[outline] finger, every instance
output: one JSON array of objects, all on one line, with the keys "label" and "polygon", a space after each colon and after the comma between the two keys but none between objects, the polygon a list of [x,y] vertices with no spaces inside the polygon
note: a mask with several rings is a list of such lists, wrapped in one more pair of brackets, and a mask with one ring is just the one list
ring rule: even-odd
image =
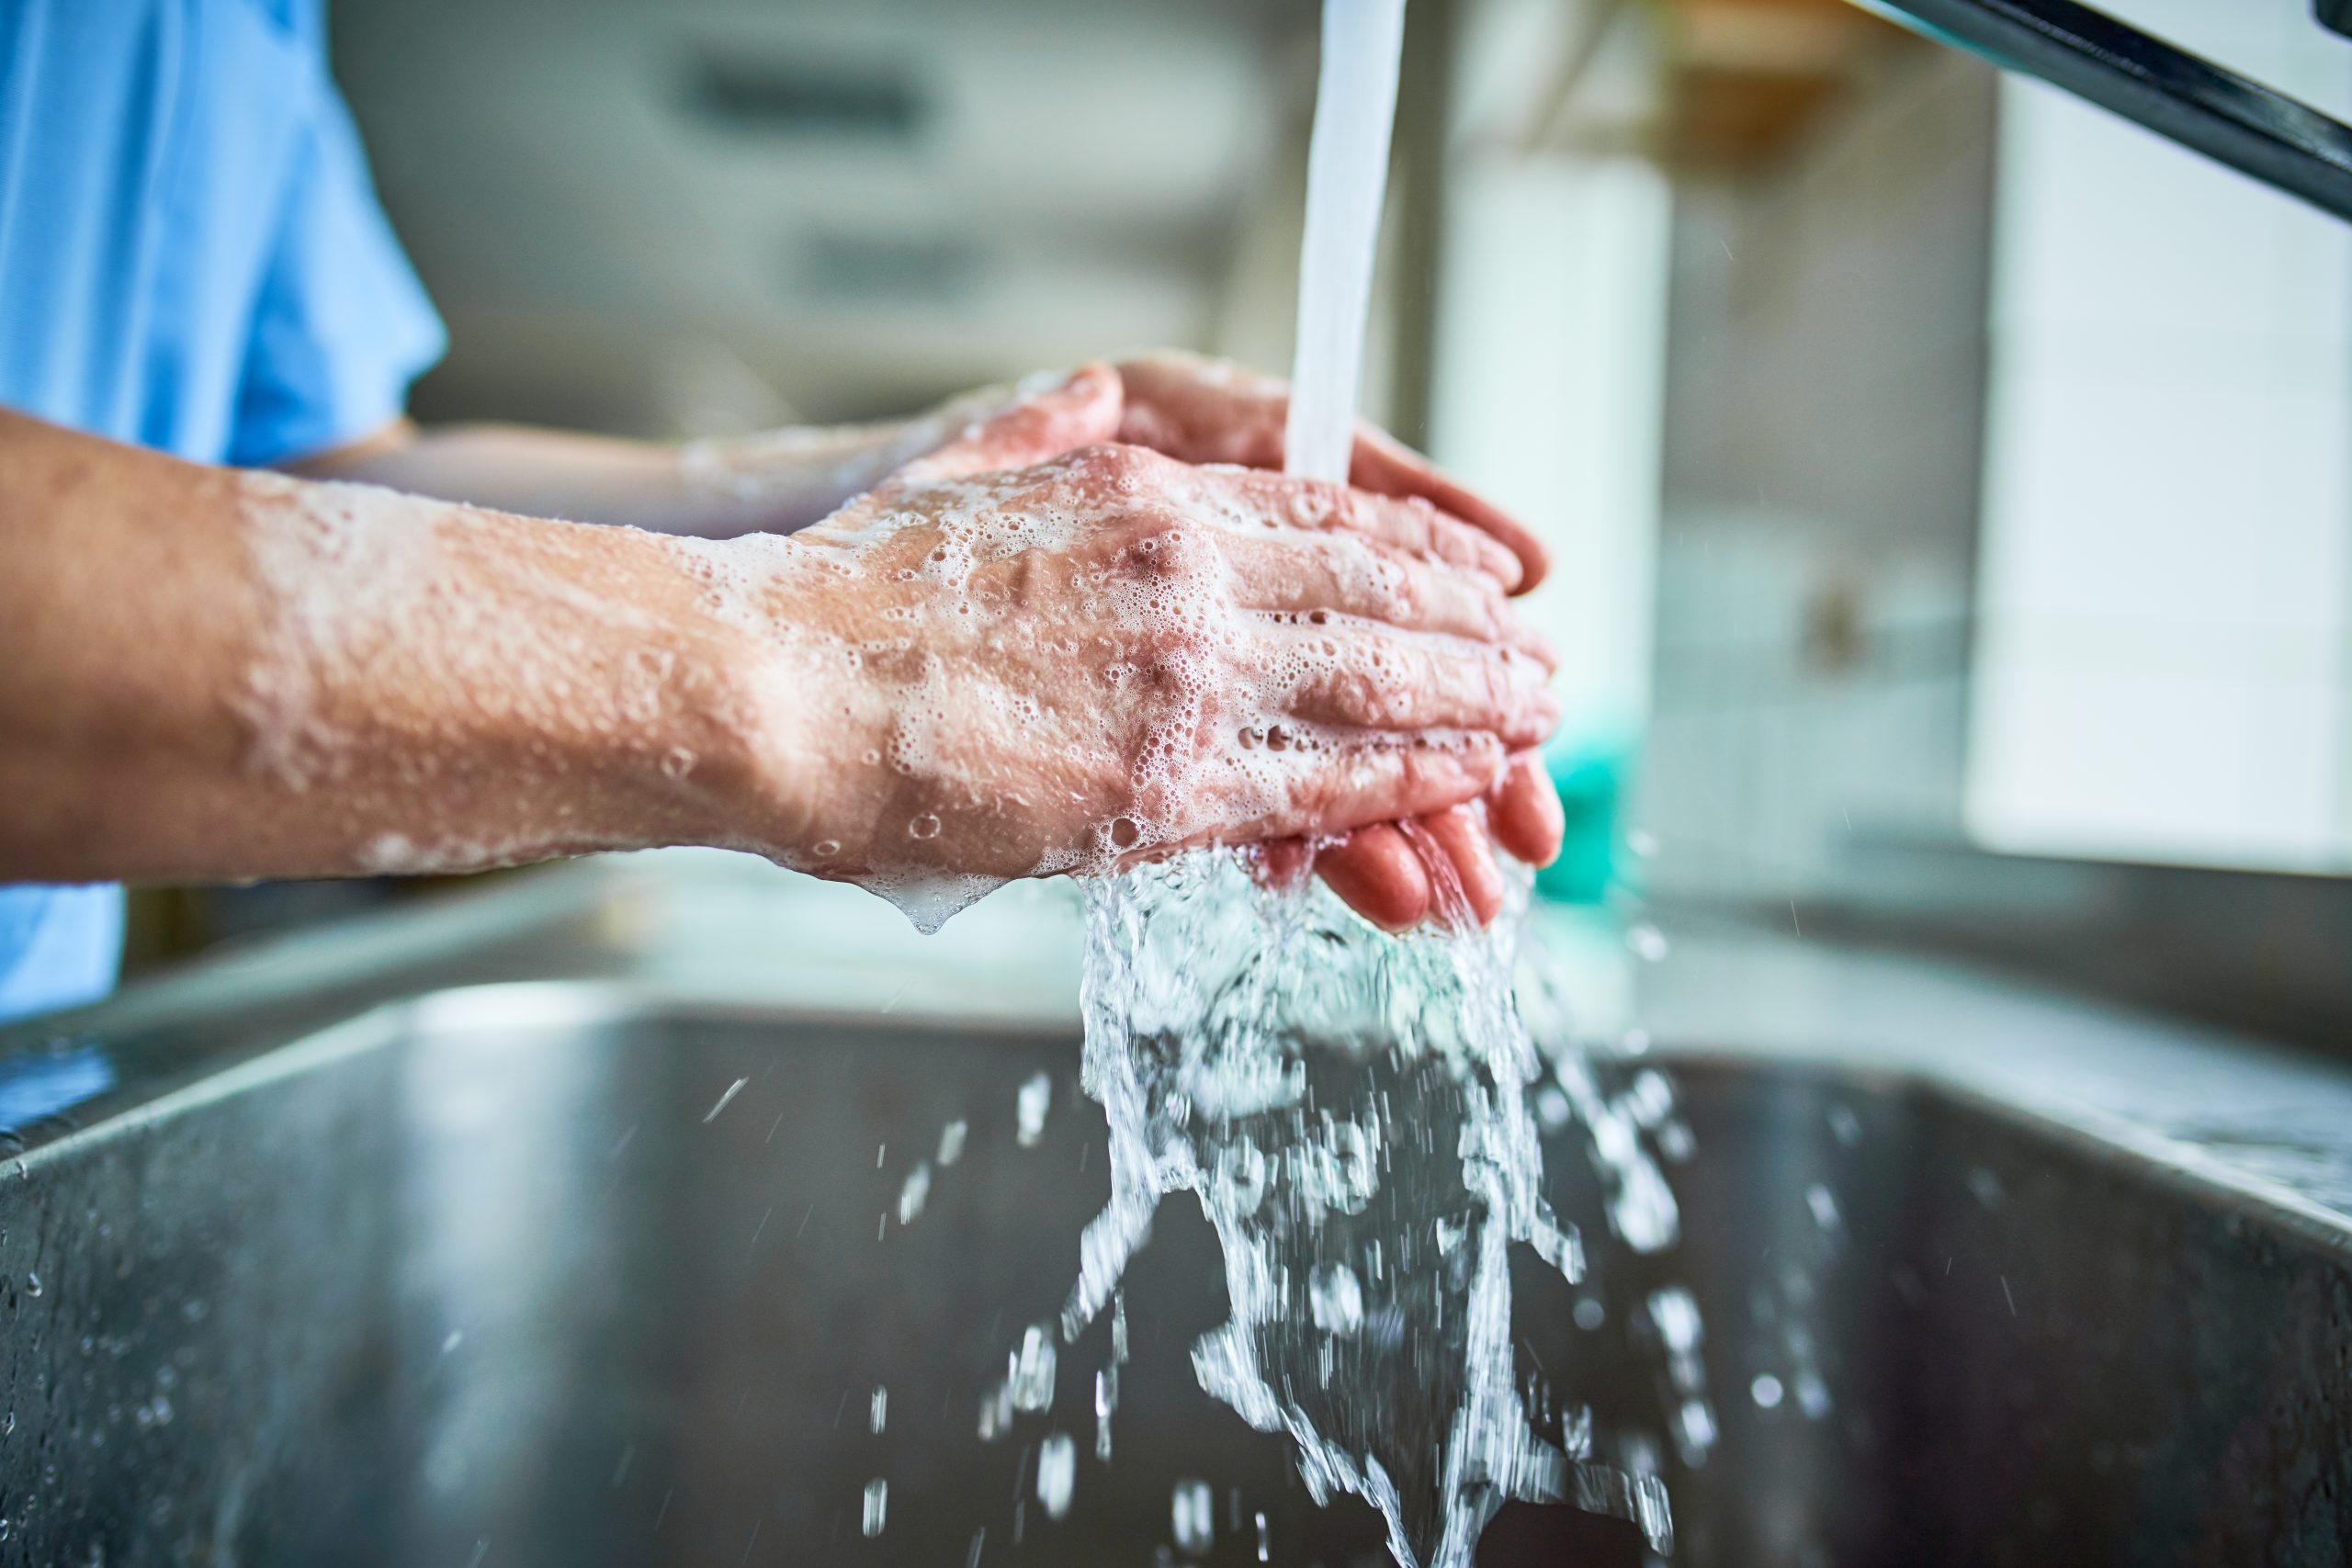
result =
[{"label": "finger", "polygon": [[[1193,463],[1227,463],[1265,470],[1282,468],[1288,402],[1287,384],[1231,364],[1182,355],[1160,354],[1120,365],[1128,395],[1120,438]],[[1503,510],[1477,495],[1419,455],[1373,426],[1359,425],[1351,460],[1350,480],[1357,489],[1393,497],[1419,497],[1494,539],[1515,558],[1510,580],[1522,592],[1538,584],[1548,570],[1548,553],[1532,532]]]},{"label": "finger", "polygon": [[1440,917],[1459,923],[1465,914],[1480,928],[1490,923],[1504,903],[1504,883],[1489,847],[1485,823],[1472,807],[1462,805],[1404,825],[1402,829],[1418,848],[1430,875],[1433,906]]},{"label": "finger", "polygon": [[1344,535],[1283,533],[1222,536],[1221,547],[1234,572],[1237,601],[1245,608],[1308,617],[1309,625],[1327,625],[1329,613],[1511,647],[1552,671],[1558,663],[1549,643],[1515,614],[1493,579],[1408,558],[1374,542]]},{"label": "finger", "polygon": [[1184,462],[1278,469],[1282,467],[1288,391],[1285,383],[1230,362],[1179,352],[1161,352],[1118,366],[1125,394],[1120,441],[1147,446]]},{"label": "finger", "polygon": [[1542,665],[1508,649],[1455,638],[1391,629],[1373,623],[1335,620],[1324,626],[1276,625],[1261,627],[1257,643],[1276,697],[1291,716],[1313,724],[1401,732],[1449,729],[1492,732],[1514,751],[1539,745],[1555,728],[1560,712]]},{"label": "finger", "polygon": [[1316,862],[1316,871],[1342,900],[1374,925],[1392,932],[1403,932],[1419,924],[1428,911],[1431,894],[1428,872],[1409,842],[1394,825],[1379,823],[1357,829],[1340,843],[1323,851]]},{"label": "finger", "polygon": [[1314,852],[1306,840],[1297,837],[1269,840],[1257,846],[1257,852],[1250,861],[1250,871],[1261,886],[1278,891],[1292,891],[1300,886],[1306,873],[1317,863]]},{"label": "finger", "polygon": [[1549,571],[1549,553],[1534,534],[1510,515],[1451,478],[1416,452],[1373,428],[1360,428],[1352,454],[1350,480],[1357,489],[1387,495],[1419,497],[1442,512],[1476,528],[1509,550],[1519,565],[1515,592],[1523,592],[1535,587]]},{"label": "finger", "polygon": [[1245,528],[1252,524],[1358,534],[1412,556],[1484,573],[1510,592],[1523,581],[1520,558],[1497,540],[1419,498],[1397,498],[1319,481],[1244,470],[1211,470],[1202,479],[1228,503],[1227,520]]},{"label": "finger", "polygon": [[1555,861],[1561,849],[1565,822],[1561,801],[1538,756],[1531,752],[1513,758],[1502,779],[1487,797],[1488,822],[1495,844],[1523,863],[1541,868]]},{"label": "finger", "polygon": [[1223,799],[1198,783],[1189,787],[1185,806],[1197,827],[1181,838],[1154,846],[1154,854],[1207,842],[1250,843],[1274,839],[1330,837],[1370,824],[1427,815],[1476,798],[1499,780],[1508,752],[1491,734],[1474,733],[1456,736],[1361,736],[1322,740],[1314,749],[1255,750]]},{"label": "finger", "polygon": [[1118,430],[1123,395],[1120,378],[1107,365],[1091,364],[1079,368],[1058,386],[1025,400],[968,428],[961,435],[902,470],[912,479],[938,479],[1025,467],[1048,460],[1080,447],[1110,440]]}]

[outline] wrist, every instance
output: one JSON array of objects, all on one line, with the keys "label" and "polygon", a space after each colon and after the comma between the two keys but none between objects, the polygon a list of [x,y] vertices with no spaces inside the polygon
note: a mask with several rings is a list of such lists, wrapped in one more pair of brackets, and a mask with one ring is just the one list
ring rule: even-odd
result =
[{"label": "wrist", "polygon": [[861,678],[862,655],[831,630],[838,618],[825,601],[826,576],[810,569],[806,547],[771,535],[724,541],[667,540],[665,546],[692,584],[692,640],[708,649],[704,666],[710,677],[674,715],[684,746],[697,758],[697,765],[669,783],[676,809],[693,825],[685,840],[748,851],[814,874],[856,874],[866,868],[873,810],[889,727],[872,682]]}]

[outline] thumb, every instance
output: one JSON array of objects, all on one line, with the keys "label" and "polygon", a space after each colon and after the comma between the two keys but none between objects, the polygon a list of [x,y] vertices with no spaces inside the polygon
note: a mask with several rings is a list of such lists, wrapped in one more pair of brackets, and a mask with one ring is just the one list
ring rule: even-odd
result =
[{"label": "thumb", "polygon": [[1114,369],[1097,362],[1081,367],[1046,389],[1031,392],[989,417],[967,425],[944,445],[903,470],[910,478],[937,479],[1032,466],[1083,446],[1114,439],[1120,424],[1123,406],[1122,382]]}]

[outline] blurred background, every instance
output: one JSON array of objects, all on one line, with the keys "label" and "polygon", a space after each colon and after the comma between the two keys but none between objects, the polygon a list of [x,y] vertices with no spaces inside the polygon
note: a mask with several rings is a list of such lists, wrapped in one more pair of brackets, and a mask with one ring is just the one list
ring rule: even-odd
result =
[{"label": "blurred background", "polygon": [[[1951,943],[2269,1023],[2331,1029],[2352,1015],[2337,960],[2352,935],[2352,229],[2094,108],[1896,28],[1844,0],[1412,0],[1365,409],[1540,528],[1560,561],[1531,611],[1564,651],[1568,716],[1553,759],[1573,820],[1555,897],[1746,913],[1822,930]],[[1180,6],[1084,1],[334,0],[333,51],[389,209],[453,335],[413,405],[424,421],[503,417],[661,437],[886,415],[1035,368],[1169,344],[1287,368],[1318,7],[1306,0],[1205,0]],[[2340,117],[2352,113],[2352,44],[2316,27],[2306,0],[2114,0],[2106,9]],[[379,885],[142,896],[133,956],[149,961],[386,896]]]}]

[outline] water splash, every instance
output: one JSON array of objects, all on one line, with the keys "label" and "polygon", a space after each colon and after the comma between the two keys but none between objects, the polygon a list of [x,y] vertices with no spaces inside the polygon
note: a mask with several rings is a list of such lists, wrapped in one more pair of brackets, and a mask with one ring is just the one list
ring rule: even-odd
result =
[{"label": "water splash", "polygon": [[1594,1463],[1580,1435],[1564,1450],[1535,1435],[1514,1383],[1507,1249],[1522,1241],[1574,1281],[1583,1272],[1579,1244],[1540,1197],[1541,1156],[1524,1090],[1540,1067],[1511,994],[1514,919],[1486,932],[1382,937],[1318,889],[1269,891],[1239,851],[1191,854],[1089,883],[1083,1086],[1104,1107],[1110,1135],[1112,1201],[1082,1235],[1080,1276],[1061,1315],[1062,1338],[1073,1342],[1107,1303],[1165,1193],[1192,1191],[1220,1240],[1232,1316],[1193,1348],[1197,1381],[1259,1429],[1287,1433],[1311,1494],[1361,1495],[1385,1517],[1392,1553],[1408,1568],[1462,1568],[1487,1518],[1508,1499],[1561,1500],[1635,1521],[1662,1550],[1670,1533],[1662,1483]]},{"label": "water splash", "polygon": [[1071,1502],[1076,1471],[1075,1442],[1067,1433],[1057,1431],[1048,1435],[1038,1450],[1035,1488],[1038,1500],[1049,1518],[1057,1521],[1066,1517]]},{"label": "water splash", "polygon": [[1171,1493],[1171,1533],[1178,1548],[1191,1557],[1204,1556],[1215,1546],[1214,1497],[1208,1483],[1193,1479],[1178,1481]]}]

